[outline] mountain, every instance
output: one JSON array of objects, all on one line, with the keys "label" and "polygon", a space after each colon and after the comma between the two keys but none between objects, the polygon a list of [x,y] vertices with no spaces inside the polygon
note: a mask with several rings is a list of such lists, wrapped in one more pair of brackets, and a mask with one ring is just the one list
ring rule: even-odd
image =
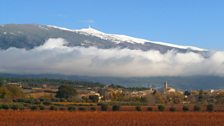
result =
[{"label": "mountain", "polygon": [[[91,81],[109,84],[113,83],[125,86],[129,86],[136,87],[141,86],[154,85],[157,87],[161,86],[164,81],[168,80],[172,86],[184,89],[215,89],[224,88],[224,71],[223,59],[224,53],[220,51],[214,52],[199,48],[190,46],[183,46],[171,44],[170,43],[158,42],[136,38],[124,35],[112,34],[107,34],[92,28],[73,30],[50,25],[26,24],[7,24],[5,25],[0,25],[0,55],[1,59],[0,64],[0,77],[11,77],[46,78],[57,78],[73,80]],[[64,40],[67,42],[65,46],[58,40]],[[51,48],[52,45],[57,48]]]},{"label": "mountain", "polygon": [[82,29],[78,30],[74,30],[48,25],[26,24],[8,24],[4,25],[0,25],[0,49],[7,49],[11,47],[20,48],[31,49],[44,44],[49,38],[63,38],[68,42],[68,46],[74,46],[89,47],[93,46],[102,49],[119,48],[123,49],[125,48],[133,50],[140,50],[144,51],[153,50],[157,50],[161,52],[161,53],[165,53],[170,50],[174,50],[181,53],[192,52],[202,53],[207,51],[205,49],[189,46],[183,46],[166,43],[160,42],[156,42],[143,39],[135,38],[124,35],[112,34],[107,34],[91,28]]}]

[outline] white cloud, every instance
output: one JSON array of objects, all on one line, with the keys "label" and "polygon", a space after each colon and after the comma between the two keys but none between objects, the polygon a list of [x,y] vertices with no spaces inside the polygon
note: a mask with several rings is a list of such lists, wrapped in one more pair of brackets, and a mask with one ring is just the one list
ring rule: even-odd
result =
[{"label": "white cloud", "polygon": [[191,52],[187,53],[178,53],[174,51],[170,51],[162,55],[159,51],[147,51],[124,49],[99,49],[95,47],[83,48],[85,47],[66,47],[67,42],[63,39],[59,38],[57,39],[50,39],[43,45],[30,50],[11,48],[7,50],[0,50],[0,55],[1,59],[0,64],[0,72],[17,73],[56,73],[72,75],[104,76],[121,76],[125,77],[136,76],[175,76],[198,75],[213,75],[224,76],[224,52],[212,52],[209,57],[206,58],[199,54]]}]

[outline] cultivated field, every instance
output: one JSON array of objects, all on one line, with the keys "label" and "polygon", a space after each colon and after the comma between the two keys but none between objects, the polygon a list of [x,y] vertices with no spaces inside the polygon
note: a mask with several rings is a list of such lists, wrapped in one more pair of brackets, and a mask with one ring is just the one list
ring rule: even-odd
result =
[{"label": "cultivated field", "polygon": [[0,111],[0,126],[224,126],[224,113],[218,113],[214,112],[210,113],[204,112],[79,112],[57,111]]}]

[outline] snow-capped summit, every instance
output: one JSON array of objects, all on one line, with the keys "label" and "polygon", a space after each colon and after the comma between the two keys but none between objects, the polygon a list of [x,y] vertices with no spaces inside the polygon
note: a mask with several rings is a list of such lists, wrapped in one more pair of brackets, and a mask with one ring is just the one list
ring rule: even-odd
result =
[{"label": "snow-capped summit", "polygon": [[108,39],[110,36],[107,34],[95,29],[90,26],[88,28],[78,29],[80,30],[75,30],[75,32],[87,35],[95,36],[100,38],[103,39]]},{"label": "snow-capped summit", "polygon": [[78,32],[83,32],[94,35],[101,34],[106,34],[102,32],[95,29],[90,26],[88,28],[84,28],[79,30],[75,30]]},{"label": "snow-capped summit", "polygon": [[167,46],[178,48],[185,49],[190,49],[200,51],[207,51],[204,49],[192,46],[187,46],[177,45],[169,43],[153,41],[148,40],[139,38],[131,37],[126,35],[114,34],[107,34],[92,28],[92,27],[89,26],[89,28],[77,30],[75,31],[80,32],[86,34],[87,34],[99,37],[103,39],[110,40],[112,40],[116,42],[127,42],[143,44],[146,42],[162,45]]}]

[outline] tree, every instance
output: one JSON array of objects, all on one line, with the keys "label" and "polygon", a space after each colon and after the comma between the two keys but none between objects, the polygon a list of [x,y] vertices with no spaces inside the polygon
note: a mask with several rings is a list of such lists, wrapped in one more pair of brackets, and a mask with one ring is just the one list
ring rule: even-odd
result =
[{"label": "tree", "polygon": [[200,90],[199,93],[198,97],[198,101],[201,102],[204,96],[204,94],[203,90]]},{"label": "tree", "polygon": [[11,94],[10,93],[6,87],[0,87],[0,98],[5,99],[6,98],[10,98]]},{"label": "tree", "polygon": [[13,85],[6,85],[1,87],[0,88],[0,98],[4,99],[8,99],[11,100],[9,99],[23,98],[24,94],[21,89],[21,88],[18,87]]},{"label": "tree", "polygon": [[73,87],[74,86],[63,85],[58,88],[58,92],[56,93],[56,97],[59,98],[66,98],[66,99],[75,97],[77,94],[76,88],[75,90]]},{"label": "tree", "polygon": [[161,95],[163,94],[157,93],[155,95],[155,100],[157,104],[164,104],[165,102],[165,100],[163,96]]},{"label": "tree", "polygon": [[0,87],[4,86],[3,85],[3,81],[1,79],[0,81]]},{"label": "tree", "polygon": [[223,105],[224,103],[224,92],[221,92],[215,96],[216,102],[216,104],[220,104]]},{"label": "tree", "polygon": [[0,79],[0,87],[4,86],[7,82],[6,80]]},{"label": "tree", "polygon": [[21,88],[18,87],[13,85],[7,85],[6,87],[10,93],[11,97],[11,98],[15,99],[16,98],[23,98],[24,97],[24,93],[22,92]]},{"label": "tree", "polygon": [[90,95],[89,98],[92,102],[99,102],[99,96],[97,95]]},{"label": "tree", "polygon": [[167,93],[167,98],[168,102],[176,104],[180,104],[183,100],[184,99],[184,95],[183,95],[180,93],[169,93],[168,95]]},{"label": "tree", "polygon": [[144,96],[145,97],[141,97],[140,100],[140,101],[144,103],[148,103],[150,100],[148,97]]},{"label": "tree", "polygon": [[190,96],[192,94],[188,91],[185,91],[184,94],[184,96]]}]

